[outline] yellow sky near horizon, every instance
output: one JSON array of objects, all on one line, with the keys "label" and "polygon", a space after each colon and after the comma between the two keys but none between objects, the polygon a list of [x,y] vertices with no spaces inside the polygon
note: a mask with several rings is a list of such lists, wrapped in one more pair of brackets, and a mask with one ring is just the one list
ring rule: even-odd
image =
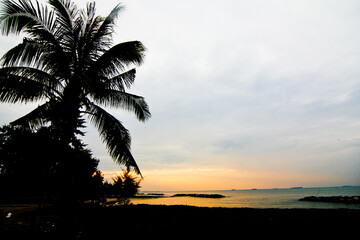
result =
[{"label": "yellow sky near horizon", "polygon": [[[250,189],[255,188],[259,189],[288,188],[300,186],[305,187],[326,187],[348,185],[357,185],[358,179],[358,174],[345,176],[339,170],[337,161],[344,155],[343,151],[333,152],[331,158],[327,155],[326,151],[315,153],[311,151],[307,152],[305,147],[300,155],[290,151],[279,153],[255,153],[241,154],[241,156],[226,153],[220,154],[208,154],[201,151],[188,156],[187,161],[171,162],[166,162],[152,161],[147,162],[139,161],[139,166],[144,178],[141,183],[141,191],[195,191],[218,190],[243,189]],[[114,163],[113,168],[118,170],[104,170],[103,172],[107,180],[111,182],[111,178],[121,171],[119,166]],[[140,159],[152,158],[146,155],[138,157]],[[355,169],[359,167],[356,163],[353,167]],[[344,159],[341,164],[348,164]],[[326,167],[328,171],[322,170]],[[106,160],[102,158],[101,162]]]},{"label": "yellow sky near horizon", "polygon": [[[299,186],[306,187],[310,187],[333,186],[334,183],[342,180],[340,179],[333,179],[333,183],[329,180],[329,176],[319,175],[301,174],[273,172],[259,171],[241,171],[237,169],[217,169],[206,168],[200,169],[191,168],[187,169],[173,169],[151,170],[144,170],[142,173],[144,178],[141,183],[141,191],[196,191],[219,190],[242,189],[247,189],[256,188],[260,189],[281,188],[287,188]],[[118,171],[103,171],[105,179],[111,182],[111,178],[120,172]]]}]

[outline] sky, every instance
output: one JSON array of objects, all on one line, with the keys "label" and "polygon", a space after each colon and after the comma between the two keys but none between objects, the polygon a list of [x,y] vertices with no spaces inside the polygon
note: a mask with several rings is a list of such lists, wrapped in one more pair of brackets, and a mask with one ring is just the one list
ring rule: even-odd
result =
[{"label": "sky", "polygon": [[[138,68],[135,84],[128,92],[144,96],[149,105],[152,116],[146,123],[138,122],[133,114],[117,109],[109,109],[131,132],[133,153],[144,177],[141,183],[142,191],[183,191],[288,187],[301,186],[306,187],[360,185],[360,0],[196,0],[170,1],[162,0],[125,0],[121,2],[125,7],[118,21],[114,43],[139,40],[147,47],[145,62]],[[111,160],[95,128],[90,125],[84,140],[100,162],[99,166],[108,180],[122,168]],[[6,124],[31,110],[35,105],[0,104],[0,124]],[[5,37],[0,35],[0,56],[22,39],[18,36]],[[97,14],[106,16],[119,1],[102,0],[97,2]],[[76,0],[81,7],[86,1]]]}]

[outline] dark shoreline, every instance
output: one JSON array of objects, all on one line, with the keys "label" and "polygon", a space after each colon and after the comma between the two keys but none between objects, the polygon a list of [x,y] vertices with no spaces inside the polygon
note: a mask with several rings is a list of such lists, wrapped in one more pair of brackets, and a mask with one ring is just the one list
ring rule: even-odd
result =
[{"label": "dark shoreline", "polygon": [[[297,236],[325,236],[328,232],[330,237],[337,232],[343,235],[348,233],[357,232],[360,221],[360,210],[352,209],[278,209],[272,208],[266,209],[244,208],[222,208],[198,207],[179,205],[168,206],[164,205],[136,205],[112,207],[84,206],[80,208],[59,211],[53,207],[27,212],[9,219],[4,218],[4,213],[1,220],[0,235],[8,234],[13,237],[18,234],[28,238],[32,236],[38,239],[56,239],[60,236],[77,235],[77,239],[103,239],[107,237],[124,236],[166,236],[171,237],[191,235],[204,236],[215,234],[237,234],[241,232],[247,232],[253,234],[265,233],[271,236],[277,233],[291,232]],[[52,226],[59,226],[64,221],[68,232],[64,233]],[[23,222],[12,221],[17,217]],[[46,233],[41,231],[45,229]]]},{"label": "dark shoreline", "polygon": [[310,197],[305,197],[298,200],[301,201],[320,202],[335,203],[356,204],[360,204],[360,196],[308,196]]}]

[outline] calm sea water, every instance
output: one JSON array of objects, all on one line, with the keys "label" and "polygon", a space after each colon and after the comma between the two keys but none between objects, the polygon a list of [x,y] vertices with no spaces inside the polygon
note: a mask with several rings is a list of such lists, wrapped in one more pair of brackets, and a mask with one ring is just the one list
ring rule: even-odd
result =
[{"label": "calm sea water", "polygon": [[[239,190],[231,191],[205,191],[183,192],[156,192],[159,193],[163,193],[166,197],[154,199],[132,199],[132,204],[180,205],[186,205],[208,207],[236,207],[259,208],[337,208],[360,209],[360,204],[329,203],[315,202],[310,202],[298,201],[298,199],[309,196],[360,196],[360,186],[355,187],[334,187],[290,189]],[[170,197],[177,193],[187,193],[210,194],[221,194],[227,197],[218,199],[206,198],[182,197]],[[143,192],[146,194],[150,192]]]}]

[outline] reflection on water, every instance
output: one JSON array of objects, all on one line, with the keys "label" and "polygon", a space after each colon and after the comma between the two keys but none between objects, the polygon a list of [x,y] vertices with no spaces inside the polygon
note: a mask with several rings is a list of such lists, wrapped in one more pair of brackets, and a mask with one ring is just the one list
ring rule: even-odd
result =
[{"label": "reflection on water", "polygon": [[188,205],[204,207],[238,207],[261,208],[345,208],[360,209],[360,204],[329,203],[317,202],[306,202],[298,201],[298,199],[309,196],[360,196],[360,187],[333,187],[329,188],[314,188],[292,189],[278,189],[256,190],[217,191],[208,191],[190,192],[199,194],[203,193],[210,194],[221,194],[227,197],[223,198],[206,198],[184,197],[170,197],[179,192],[164,192],[164,197],[148,199],[132,199],[132,204],[143,204],[166,205]]}]

